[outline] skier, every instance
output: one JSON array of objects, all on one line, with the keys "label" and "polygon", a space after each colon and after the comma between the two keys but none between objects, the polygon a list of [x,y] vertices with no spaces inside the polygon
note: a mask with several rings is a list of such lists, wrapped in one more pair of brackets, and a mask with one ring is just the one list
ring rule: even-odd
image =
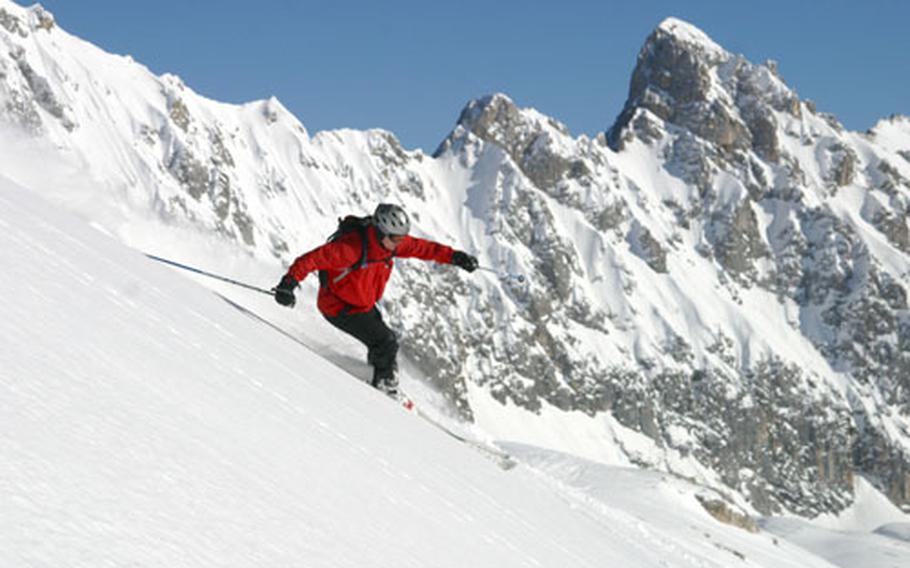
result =
[{"label": "skier", "polygon": [[327,243],[304,254],[294,261],[275,289],[276,302],[291,308],[296,304],[294,289],[312,271],[320,271],[320,287],[317,298],[317,308],[331,324],[356,338],[368,348],[368,361],[374,368],[372,386],[393,397],[398,394],[397,361],[398,342],[395,334],[385,323],[375,304],[382,296],[394,264],[393,257],[411,257],[455,265],[471,273],[478,268],[478,261],[474,256],[435,242],[410,236],[410,220],[403,208],[393,204],[379,204],[372,216],[365,219],[349,217],[340,223],[339,231]]}]

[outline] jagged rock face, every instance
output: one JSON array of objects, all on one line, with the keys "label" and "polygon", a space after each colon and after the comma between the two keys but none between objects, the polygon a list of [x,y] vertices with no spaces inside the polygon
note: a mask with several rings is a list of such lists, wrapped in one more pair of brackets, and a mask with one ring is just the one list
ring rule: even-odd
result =
[{"label": "jagged rock face", "polygon": [[[0,100],[4,101],[0,109],[0,118],[16,124],[33,133],[43,133],[42,119],[38,109],[44,110],[63,125],[68,131],[72,131],[76,125],[70,116],[68,107],[60,102],[51,88],[47,79],[33,69],[29,62],[24,49],[18,43],[7,40],[4,44],[6,53],[5,57],[0,58]],[[31,34],[46,32],[54,28],[54,17],[39,6],[35,6],[23,15],[17,15],[0,7],[0,24],[13,38],[28,39]]]},{"label": "jagged rock face", "polygon": [[667,252],[663,245],[646,229],[636,226],[629,235],[630,243],[633,251],[644,260],[656,273],[667,273]]},{"label": "jagged rock face", "polygon": [[[21,10],[0,13],[0,120],[78,152],[80,139],[101,140],[110,147],[82,154],[94,177],[147,193],[146,204],[169,223],[188,223],[280,264],[324,240],[339,215],[369,212],[378,201],[401,201],[430,236],[472,249],[488,265],[526,275],[525,283],[416,263],[401,267],[382,307],[401,336],[402,352],[437,383],[463,417],[473,417],[472,398],[478,390],[534,413],[559,411],[615,421],[617,431],[602,443],[618,445],[631,462],[688,475],[709,470],[702,481],[735,489],[762,512],[789,511],[807,515],[839,511],[851,501],[853,475],[868,475],[898,504],[910,505],[910,312],[907,305],[907,277],[910,272],[910,118],[892,117],[867,135],[851,134],[782,84],[775,64],[755,65],[728,53],[686,23],[668,19],[648,38],[639,55],[627,103],[607,136],[573,138],[561,123],[497,94],[470,102],[433,157],[405,150],[388,131],[308,133],[275,99],[229,108],[200,98],[173,75],[104,86],[63,63],[41,39],[61,31],[47,24],[52,18]],[[95,100],[108,101],[110,114],[100,118],[90,112]]]},{"label": "jagged rock face", "polygon": [[[906,167],[895,168],[882,149],[870,163],[859,157],[865,141],[849,136],[833,117],[817,114],[813,105],[802,102],[778,81],[776,65],[755,66],[727,53],[689,25],[669,19],[649,37],[640,54],[625,108],[607,135],[612,147],[621,151],[635,141],[651,148],[667,148],[668,172],[699,188],[699,207],[708,220],[701,252],[724,268],[724,274],[740,286],[764,288],[800,308],[802,331],[834,368],[847,373],[902,417],[908,415],[907,375],[907,335],[906,276],[885,270],[882,263],[893,263],[893,253],[907,251]],[[824,507],[837,508],[849,500],[849,483],[855,470],[880,480],[882,488],[896,503],[908,504],[908,449],[905,441],[882,433],[882,424],[871,418],[855,396],[828,395],[844,419],[852,413],[855,423],[847,430],[835,420],[818,420],[823,408],[809,412],[817,418],[795,417],[797,430],[808,428],[813,432],[811,446],[820,459],[841,447],[838,458],[823,463],[825,472],[813,490],[827,495]],[[894,246],[889,257],[873,254],[853,224],[836,213],[826,201],[836,199],[842,188],[852,188],[864,204],[858,213]],[[727,458],[741,464],[743,452],[757,451],[760,440],[733,429],[729,439],[745,444]],[[755,500],[771,511],[779,504],[792,508],[797,505],[778,501],[769,493],[751,488]],[[816,162],[796,158],[798,146],[815,145]],[[786,408],[789,399],[770,397],[771,407]],[[766,471],[757,478],[780,479],[783,474]],[[763,224],[756,220],[757,210],[769,217]],[[725,176],[733,176],[735,184],[721,183]],[[829,438],[822,445],[819,434]]]},{"label": "jagged rock face", "polygon": [[625,135],[635,132],[646,138],[653,137],[653,128],[640,118],[641,112],[645,110],[662,120],[681,127],[714,145],[725,155],[751,149],[770,162],[777,162],[779,155],[776,123],[772,110],[784,111],[798,116],[801,111],[799,100],[780,84],[775,63],[769,62],[762,66],[754,66],[742,58],[733,56],[715,44],[701,32],[682,22],[670,18],[652,33],[639,54],[625,108],[607,134],[611,147],[618,150],[622,148]]},{"label": "jagged rock face", "polygon": [[[897,413],[907,415],[907,329],[906,284],[881,267],[884,259],[870,254],[864,238],[826,203],[845,188],[865,193],[871,181],[884,195],[868,195],[861,215],[899,251],[907,251],[906,166],[882,162],[866,165],[855,142],[832,117],[818,114],[811,103],[803,102],[779,80],[775,63],[756,66],[728,53],[682,23],[669,22],[656,29],[643,48],[631,83],[629,101],[608,136],[612,149],[620,151],[636,142],[662,158],[664,169],[696,191],[662,201],[668,215],[693,237],[699,255],[719,267],[718,284],[737,302],[752,288],[772,294],[782,306],[795,305],[802,315],[789,325],[811,342],[833,368],[869,385]],[[730,372],[741,355],[718,340],[710,350],[722,363],[695,364],[701,355],[681,336],[668,333],[659,356],[679,365],[673,370],[651,358],[638,360],[639,367],[583,356],[564,332],[535,322],[556,320],[564,330],[579,322],[565,304],[575,279],[587,273],[571,245],[558,257],[538,251],[543,294],[531,290],[526,330],[517,339],[542,355],[515,359],[513,352],[483,354],[518,368],[517,376],[535,376],[531,384],[503,375],[489,384],[501,398],[537,411],[543,401],[560,408],[593,413],[608,410],[620,422],[679,452],[690,453],[719,471],[727,484],[751,496],[754,506],[765,512],[788,510],[810,515],[849,504],[856,472],[881,480],[881,487],[896,503],[907,504],[907,442],[882,435],[882,424],[869,420],[857,398],[829,387],[815,374],[771,356]],[[573,185],[567,165],[584,155],[566,139],[549,144],[562,130],[499,95],[472,102],[463,112],[457,128],[438,151],[477,155],[479,145],[500,147],[532,186],[511,185],[521,203],[535,202],[536,189],[591,220],[586,208],[565,200],[559,188]],[[627,218],[642,188],[620,174],[610,176],[611,152],[595,146],[581,163],[598,200],[617,195],[600,214],[611,220],[595,227],[624,236],[624,244],[656,274],[676,275],[669,260],[689,239],[647,229],[662,212],[651,209],[652,218]],[[815,145],[816,162],[797,157],[797,148]],[[513,206],[502,212],[514,227],[523,216]],[[602,330],[615,331],[618,318],[606,316]],[[690,441],[681,445],[672,432],[687,431]],[[492,338],[478,337],[468,343],[482,345]],[[730,384],[741,384],[731,399]],[[634,282],[626,290],[634,297]]]},{"label": "jagged rock face", "polygon": [[[504,149],[527,177],[539,187],[544,188],[552,186],[571,170],[573,178],[584,176],[588,171],[584,163],[580,161],[571,162],[550,147],[555,134],[567,136],[568,132],[565,126],[550,118],[530,116],[526,113],[521,113],[512,101],[503,95],[498,94],[469,103],[459,116],[458,125],[483,140],[494,144]],[[437,149],[437,155],[441,154],[453,140],[452,136]]]},{"label": "jagged rock face", "polygon": [[733,276],[739,278],[747,285],[756,279],[756,260],[769,254],[761,235],[752,202],[746,198],[733,212],[730,218],[716,224],[723,233],[712,235],[712,241],[716,243],[714,248],[718,261]]},{"label": "jagged rock face", "polygon": [[[546,402],[558,408],[595,414],[607,410],[624,426],[639,431],[671,450],[694,457],[719,472],[725,483],[750,496],[753,504],[764,512],[788,510],[810,515],[826,510],[839,510],[850,502],[854,467],[851,448],[859,441],[849,423],[850,412],[841,395],[833,389],[809,386],[816,381],[797,367],[774,358],[762,360],[732,375],[727,365],[697,366],[695,351],[685,338],[668,332],[658,357],[631,362],[605,360],[594,353],[585,353],[567,330],[577,324],[609,334],[618,320],[605,315],[590,318],[592,306],[571,308],[571,292],[585,275],[584,261],[573,246],[539,242],[536,237],[523,237],[541,263],[535,269],[540,278],[523,299],[528,307],[518,318],[494,327],[510,329],[514,338],[503,351],[488,347],[503,342],[493,334],[470,334],[463,339],[471,351],[497,363],[495,377],[479,379],[500,399],[537,411]],[[766,274],[757,264],[773,255],[755,213],[762,207],[744,190],[741,201],[720,204],[715,185],[717,149],[699,138],[683,137],[694,144],[686,152],[708,166],[696,172],[704,195],[686,206],[672,202],[672,216],[690,230],[700,227],[702,239],[711,245],[708,253],[723,269],[722,276],[742,287],[765,286],[763,277],[775,282],[776,273]],[[490,146],[503,149],[508,157],[502,164],[504,190],[489,199],[502,207],[489,213],[488,224],[498,226],[501,217],[515,234],[535,235],[535,222],[550,228],[555,224],[538,195],[560,195],[526,174],[527,183],[521,184],[523,169],[513,156],[535,138],[504,97],[482,99],[470,105],[442,151],[474,157]],[[621,219],[611,224],[633,252],[656,274],[672,273],[666,260],[681,243],[660,240],[643,224],[650,219]],[[778,252],[789,256],[788,292],[798,294],[806,273],[803,262],[817,231],[797,226],[792,245]],[[719,338],[711,352],[729,365],[737,360],[732,347]],[[601,181],[599,190],[606,193],[643,190],[626,179],[614,184]],[[749,165],[757,198],[769,192],[767,180],[754,181],[764,174],[757,162]],[[503,123],[491,126],[485,117],[498,116],[506,117]],[[670,157],[679,156],[678,144],[670,144]],[[630,281],[626,293],[634,299],[635,283]],[[842,275],[831,274],[828,281],[842,283]],[[601,149],[604,164],[611,160],[607,149]],[[639,464],[654,467],[654,462],[640,457]],[[630,210],[628,199],[623,199],[621,209]],[[585,216],[584,207],[577,207],[578,216]],[[662,140],[667,130],[656,130]],[[483,303],[479,309],[496,311]],[[660,357],[672,362],[669,369]]]}]

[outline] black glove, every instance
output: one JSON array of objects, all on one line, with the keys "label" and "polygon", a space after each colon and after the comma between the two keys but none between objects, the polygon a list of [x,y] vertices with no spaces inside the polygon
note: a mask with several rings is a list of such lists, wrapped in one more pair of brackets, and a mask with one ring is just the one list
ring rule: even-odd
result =
[{"label": "black glove", "polygon": [[292,308],[295,306],[296,300],[294,293],[295,288],[297,287],[298,283],[290,274],[286,274],[274,290],[275,294],[275,298],[278,303],[284,306]]},{"label": "black glove", "polygon": [[455,251],[452,256],[451,263],[469,272],[475,271],[478,267],[478,262],[477,258],[462,251]]}]

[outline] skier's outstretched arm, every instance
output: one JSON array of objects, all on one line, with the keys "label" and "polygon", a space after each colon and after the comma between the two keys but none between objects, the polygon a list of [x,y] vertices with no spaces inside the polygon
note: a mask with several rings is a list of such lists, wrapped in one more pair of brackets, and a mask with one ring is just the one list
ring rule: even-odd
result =
[{"label": "skier's outstretched arm", "polygon": [[300,282],[312,271],[340,269],[350,266],[360,258],[361,248],[348,242],[340,241],[327,243],[300,256],[292,264],[275,289],[275,298],[278,303],[292,308],[296,302],[294,291]]},{"label": "skier's outstretched arm", "polygon": [[428,240],[415,237],[406,237],[395,250],[395,255],[399,257],[410,257],[436,261],[436,262],[455,265],[472,273],[478,266],[477,258],[465,252]]}]

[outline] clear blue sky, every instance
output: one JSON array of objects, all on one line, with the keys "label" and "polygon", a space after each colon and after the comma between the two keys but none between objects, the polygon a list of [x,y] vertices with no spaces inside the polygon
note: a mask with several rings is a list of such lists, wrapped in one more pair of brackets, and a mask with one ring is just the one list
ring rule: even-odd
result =
[{"label": "clear blue sky", "polygon": [[667,16],[677,16],[699,27],[722,46],[755,62],[776,59],[783,78],[804,98],[813,99],[820,110],[834,114],[851,130],[864,130],[891,113],[910,114],[910,2],[902,0],[830,1],[600,1],[402,1],[182,0],[43,0],[41,4],[54,13],[62,28],[111,52],[131,55],[156,73],[176,73],[194,90],[213,99],[239,103],[275,95],[313,132],[335,128],[384,128],[396,134],[406,148],[432,151],[451,129],[466,101],[493,92],[505,92],[521,106],[530,106],[565,123],[574,135],[606,130],[623,107],[637,54],[647,35]]}]

